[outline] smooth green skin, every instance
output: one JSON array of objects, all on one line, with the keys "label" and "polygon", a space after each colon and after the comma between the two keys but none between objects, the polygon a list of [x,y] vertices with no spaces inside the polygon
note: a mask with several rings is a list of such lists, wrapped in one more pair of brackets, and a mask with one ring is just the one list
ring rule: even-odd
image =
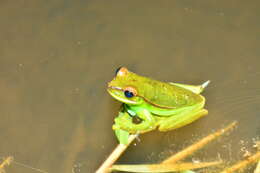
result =
[{"label": "smooth green skin", "polygon": [[[207,110],[203,108],[205,103],[205,98],[200,94],[207,85],[208,82],[198,86],[173,83],[162,82],[141,76],[127,70],[127,73],[123,75],[116,75],[114,79],[110,82],[109,82],[107,90],[115,99],[123,103],[123,108],[118,117],[115,118],[115,123],[112,128],[116,131],[126,131],[132,134],[140,133],[144,133],[158,128],[159,131],[167,131],[182,127],[194,121],[207,114]],[[130,86],[136,89],[138,94],[130,99],[124,96],[124,89]],[[133,116],[136,116],[142,120],[141,123],[137,124],[133,122]],[[126,141],[122,142],[126,144]]]}]

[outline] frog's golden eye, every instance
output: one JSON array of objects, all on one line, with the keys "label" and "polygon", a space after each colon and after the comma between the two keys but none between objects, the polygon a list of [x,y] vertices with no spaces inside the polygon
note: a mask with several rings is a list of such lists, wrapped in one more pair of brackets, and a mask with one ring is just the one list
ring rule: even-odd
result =
[{"label": "frog's golden eye", "polygon": [[127,74],[128,72],[127,68],[123,67],[119,67],[116,71],[116,75],[119,76],[123,76]]},{"label": "frog's golden eye", "polygon": [[137,92],[135,88],[131,87],[127,87],[124,89],[124,93],[127,98],[130,98],[137,95]]}]

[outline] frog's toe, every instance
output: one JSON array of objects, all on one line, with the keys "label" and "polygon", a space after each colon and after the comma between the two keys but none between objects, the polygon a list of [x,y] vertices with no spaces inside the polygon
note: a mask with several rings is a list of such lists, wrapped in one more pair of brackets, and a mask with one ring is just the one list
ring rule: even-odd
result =
[{"label": "frog's toe", "polygon": [[205,82],[200,86],[203,88],[203,89],[207,87],[211,81],[209,80]]}]

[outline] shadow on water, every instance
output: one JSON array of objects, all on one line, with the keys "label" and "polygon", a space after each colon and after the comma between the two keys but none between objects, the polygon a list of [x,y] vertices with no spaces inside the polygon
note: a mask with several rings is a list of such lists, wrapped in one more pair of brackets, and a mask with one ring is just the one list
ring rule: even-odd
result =
[{"label": "shadow on water", "polygon": [[[153,132],[145,134],[124,154],[119,163],[149,163],[161,160],[200,137],[234,120],[238,120],[239,126],[236,132],[211,145],[204,151],[198,152],[198,157],[208,159],[215,158],[218,152],[226,161],[241,158],[241,140],[245,141],[244,145],[248,147],[252,146],[252,138],[259,138],[260,130],[260,94],[259,69],[260,63],[259,38],[259,1],[248,1],[182,1],[124,1],[114,0],[109,2],[103,1],[42,1],[0,1],[0,8],[0,92],[0,139],[0,157],[12,155],[15,160],[49,172],[93,172],[117,143],[111,127],[120,105],[106,93],[106,83],[112,79],[116,68],[123,65],[135,72],[142,75],[151,77],[159,80],[193,84],[199,84],[210,78],[212,82],[203,95],[207,98],[208,116],[192,124],[177,130],[165,133]],[[5,172],[36,172],[26,168],[10,165]],[[223,143],[227,144],[219,147]]]}]

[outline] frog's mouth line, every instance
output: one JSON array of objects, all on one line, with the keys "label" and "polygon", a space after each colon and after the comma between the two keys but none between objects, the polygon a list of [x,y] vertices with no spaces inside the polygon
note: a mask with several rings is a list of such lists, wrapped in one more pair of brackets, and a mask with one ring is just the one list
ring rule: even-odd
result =
[{"label": "frog's mouth line", "polygon": [[124,103],[130,104],[134,104],[134,105],[138,103],[135,101],[134,101],[127,99],[121,98],[123,97],[119,95],[114,92],[113,91],[113,90],[117,90],[121,92],[124,92],[124,90],[120,88],[111,86],[109,86],[107,90],[111,96],[115,98],[115,99],[120,101]]}]

